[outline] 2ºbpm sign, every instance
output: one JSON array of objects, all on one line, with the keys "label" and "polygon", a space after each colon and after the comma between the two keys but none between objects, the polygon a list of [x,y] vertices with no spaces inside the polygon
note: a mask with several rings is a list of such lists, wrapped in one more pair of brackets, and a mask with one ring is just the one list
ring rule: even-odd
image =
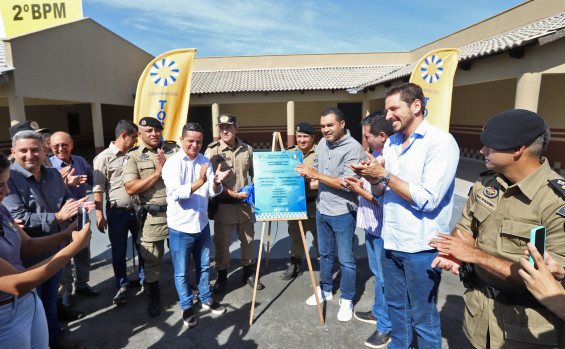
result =
[{"label": "2\u00babpm sign", "polygon": [[81,0],[0,0],[0,15],[1,19],[0,28],[0,37],[6,38],[15,36],[38,30],[43,28],[79,19],[83,17]]}]

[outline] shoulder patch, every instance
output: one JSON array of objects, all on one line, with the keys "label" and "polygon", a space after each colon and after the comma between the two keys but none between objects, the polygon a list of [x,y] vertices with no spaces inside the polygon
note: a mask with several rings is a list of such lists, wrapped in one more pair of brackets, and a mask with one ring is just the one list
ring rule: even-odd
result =
[{"label": "shoulder patch", "polygon": [[242,142],[250,146],[252,146],[252,144],[246,140],[242,139],[240,139]]},{"label": "shoulder patch", "polygon": [[213,148],[217,146],[219,146],[220,142],[219,141],[215,141],[211,143],[208,146],[208,148]]},{"label": "shoulder patch", "polygon": [[565,217],[565,205],[560,208],[559,209],[556,213],[561,216],[564,217]]},{"label": "shoulder patch", "polygon": [[127,163],[127,161],[131,158],[127,155],[124,156],[123,165],[121,166],[125,166]]},{"label": "shoulder patch", "polygon": [[563,179],[552,179],[554,180],[550,180],[549,182],[552,186],[556,192],[557,192],[562,196],[560,197],[565,198],[565,180]]},{"label": "shoulder patch", "polygon": [[140,146],[135,146],[129,150],[128,151],[127,153],[137,150],[139,147]]}]

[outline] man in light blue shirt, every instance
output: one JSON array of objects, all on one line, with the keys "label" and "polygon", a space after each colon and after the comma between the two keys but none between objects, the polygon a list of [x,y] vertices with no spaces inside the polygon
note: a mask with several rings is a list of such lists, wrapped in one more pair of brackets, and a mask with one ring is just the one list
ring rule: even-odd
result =
[{"label": "man in light blue shirt", "polygon": [[388,112],[387,119],[391,121],[396,134],[390,137],[383,150],[385,160],[384,167],[375,160],[352,166],[357,174],[363,176],[373,184],[373,192],[377,195],[384,193],[384,217],[383,236],[385,252],[381,260],[384,274],[385,294],[392,322],[391,341],[387,348],[407,348],[411,344],[413,330],[417,333],[418,347],[423,348],[441,348],[442,337],[439,314],[436,305],[437,292],[441,278],[440,269],[431,267],[431,263],[437,255],[438,251],[429,247],[428,242],[439,233],[449,234],[449,224],[453,207],[454,180],[459,157],[459,149],[453,137],[448,133],[430,124],[425,118],[425,98],[420,87],[410,82],[390,88],[386,93],[385,106]]},{"label": "man in light blue shirt", "polygon": [[167,223],[169,230],[170,249],[174,270],[174,278],[185,326],[192,327],[197,325],[196,316],[193,309],[193,295],[189,283],[190,257],[194,256],[196,268],[196,277],[198,281],[199,297],[203,309],[208,310],[215,314],[223,314],[227,309],[211,298],[212,293],[209,281],[210,228],[207,214],[208,198],[218,195],[223,189],[221,183],[230,171],[221,172],[221,164],[214,175],[211,162],[199,152],[202,146],[203,131],[200,125],[196,123],[189,123],[184,126],[180,140],[182,150],[170,157],[163,167],[162,176],[166,188],[167,198]]}]

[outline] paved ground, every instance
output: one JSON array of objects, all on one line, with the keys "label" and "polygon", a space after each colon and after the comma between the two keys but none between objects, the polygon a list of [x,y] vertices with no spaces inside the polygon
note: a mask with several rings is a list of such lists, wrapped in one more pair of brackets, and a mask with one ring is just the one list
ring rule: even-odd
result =
[{"label": "paved ground", "polygon": [[[164,271],[161,283],[163,310],[159,317],[149,318],[146,312],[147,296],[134,289],[126,305],[118,307],[110,304],[115,292],[108,237],[94,230],[92,245],[92,260],[91,285],[101,292],[98,298],[77,297],[76,308],[88,314],[85,318],[67,324],[68,338],[80,341],[90,348],[288,348],[303,346],[309,348],[362,348],[364,340],[374,332],[374,326],[353,319],[345,324],[336,320],[340,291],[334,287],[335,297],[323,307],[326,324],[321,324],[315,307],[306,306],[305,301],[312,293],[310,278],[307,273],[290,282],[282,281],[279,276],[286,266],[290,244],[286,222],[274,222],[272,228],[269,270],[265,271],[263,262],[261,270],[262,280],[267,288],[257,293],[254,326],[249,326],[252,290],[241,282],[238,242],[234,239],[231,247],[232,265],[229,269],[229,292],[223,297],[215,298],[229,308],[226,314],[218,316],[202,311],[198,313],[198,326],[189,330],[183,326],[176,292],[172,276],[172,266],[169,252],[165,257]],[[457,277],[444,272],[439,292],[438,308],[441,316],[443,341],[443,348],[459,348],[468,346],[460,328],[464,307],[462,296],[464,290]],[[363,232],[357,229],[355,249],[358,268],[356,310],[369,310],[372,305],[374,290],[374,282],[367,263]],[[456,198],[452,225],[458,220],[470,184],[484,168],[484,163],[473,160],[462,160],[459,167],[456,185]],[[255,223],[256,233],[256,250],[258,252],[262,223]],[[319,264],[314,260],[315,277],[319,282]],[[337,272],[334,278],[339,279],[341,273]],[[313,242],[308,234],[308,243]],[[210,279],[215,279],[215,271]],[[302,267],[307,268],[305,261]]]}]

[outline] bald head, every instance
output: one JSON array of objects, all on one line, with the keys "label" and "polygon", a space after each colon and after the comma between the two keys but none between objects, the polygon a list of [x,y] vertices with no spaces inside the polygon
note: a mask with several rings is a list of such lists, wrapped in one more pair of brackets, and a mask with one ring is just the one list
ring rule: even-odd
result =
[{"label": "bald head", "polygon": [[72,151],[74,146],[72,138],[68,133],[59,131],[52,134],[51,139],[51,148],[55,156],[59,159],[67,163],[70,161]]}]

